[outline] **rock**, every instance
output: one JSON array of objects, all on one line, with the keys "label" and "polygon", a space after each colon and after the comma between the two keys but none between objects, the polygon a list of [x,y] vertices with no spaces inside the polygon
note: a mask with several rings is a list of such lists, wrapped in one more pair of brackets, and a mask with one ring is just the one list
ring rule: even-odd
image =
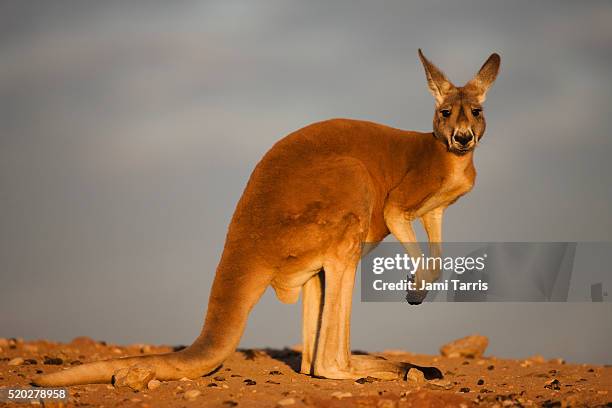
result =
[{"label": "rock", "polygon": [[296,402],[294,398],[284,398],[286,399],[282,399],[277,402],[277,405],[282,407],[292,405],[294,405]]},{"label": "rock", "polygon": [[45,356],[44,360],[44,364],[47,365],[62,365],[63,363],[63,359],[59,358],[60,357],[53,358],[46,356]]},{"label": "rock", "polygon": [[161,386],[161,382],[160,381],[156,379],[151,379],[147,384],[147,388],[150,390],[154,390],[160,387]]},{"label": "rock", "polygon": [[73,339],[72,338],[71,344],[77,346],[93,346],[97,344],[97,342],[89,337],[84,336],[80,336]]},{"label": "rock", "polygon": [[23,365],[25,361],[24,359],[20,357],[17,357],[12,359],[8,362],[9,367],[10,366],[18,366]]},{"label": "rock", "polygon": [[488,345],[488,338],[480,335],[472,335],[459,339],[455,340],[447,344],[443,345],[440,349],[441,354],[446,357],[455,358],[463,357],[468,358],[477,358],[483,355]]},{"label": "rock", "polygon": [[249,379],[245,379],[243,382],[248,386],[252,386],[257,384],[256,381]]},{"label": "rock", "polygon": [[191,389],[193,390],[186,391],[183,396],[183,398],[189,401],[193,401],[198,398],[201,394],[201,391],[195,389]]},{"label": "rock", "polygon": [[179,381],[188,382],[193,381],[189,378],[187,377],[183,377],[179,379]]},{"label": "rock", "polygon": [[529,358],[529,360],[533,362],[538,364],[545,363],[546,361],[544,357],[540,355],[535,355]]},{"label": "rock", "polygon": [[446,390],[449,390],[453,388],[453,386],[452,382],[445,380],[435,379],[437,380],[432,380],[427,383],[432,386],[434,388],[438,388]]},{"label": "rock", "polygon": [[426,381],[423,372],[415,368],[410,368],[407,374],[407,380],[416,384],[424,384]]},{"label": "rock", "polygon": [[560,381],[557,379],[553,379],[546,382],[544,388],[554,390],[560,390]]},{"label": "rock", "polygon": [[337,392],[333,392],[331,395],[332,398],[340,399],[352,397],[352,393],[348,392],[335,391]]},{"label": "rock", "polygon": [[117,388],[127,387],[137,391],[143,390],[147,387],[149,382],[155,378],[155,373],[152,367],[144,366],[131,366],[133,367],[124,368],[116,371],[112,378],[112,384]]},{"label": "rock", "polygon": [[6,338],[0,338],[0,347],[4,348],[8,348],[9,346],[9,340]]}]

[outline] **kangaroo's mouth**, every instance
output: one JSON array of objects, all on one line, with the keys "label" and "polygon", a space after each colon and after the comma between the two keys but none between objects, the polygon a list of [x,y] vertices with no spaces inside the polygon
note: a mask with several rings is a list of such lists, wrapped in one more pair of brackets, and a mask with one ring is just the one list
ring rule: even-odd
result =
[{"label": "kangaroo's mouth", "polygon": [[454,144],[453,144],[448,147],[448,151],[457,155],[464,155],[468,153],[473,151],[475,148],[475,144],[470,146],[465,147],[463,146],[458,146]]}]

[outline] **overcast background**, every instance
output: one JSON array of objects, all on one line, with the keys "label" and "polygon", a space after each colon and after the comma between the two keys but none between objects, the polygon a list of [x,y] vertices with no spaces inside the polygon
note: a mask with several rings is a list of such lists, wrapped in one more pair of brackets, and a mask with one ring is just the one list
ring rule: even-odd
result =
[{"label": "overcast background", "polygon": [[[479,174],[475,189],[446,212],[445,237],[447,241],[612,241],[611,183],[612,5],[609,1],[569,2],[553,1],[302,2],[279,1],[158,2],[0,1],[0,336],[68,340],[81,334],[113,342],[189,343],[199,332],[211,284],[231,214],[255,163],[278,138],[309,123],[332,117],[349,117],[371,120],[406,129],[430,131],[433,105],[416,52],[419,47],[459,85],[469,79],[493,50],[502,54],[502,69],[485,105],[489,129],[475,159]],[[536,354],[583,362],[612,363],[612,304],[424,304],[361,304],[356,290],[352,332],[353,348],[372,350],[395,348],[431,353],[448,340],[478,331],[491,338],[489,354],[518,358]],[[281,305],[269,291],[252,313],[242,346],[281,346],[300,343],[300,305]]]}]

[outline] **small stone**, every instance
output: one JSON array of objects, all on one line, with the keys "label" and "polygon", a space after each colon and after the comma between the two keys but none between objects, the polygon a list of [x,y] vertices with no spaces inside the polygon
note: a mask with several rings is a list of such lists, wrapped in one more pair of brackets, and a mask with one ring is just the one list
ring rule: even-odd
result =
[{"label": "small stone", "polygon": [[249,379],[245,379],[243,382],[248,386],[252,386],[257,384],[256,381]]},{"label": "small stone", "polygon": [[45,356],[44,360],[44,364],[47,365],[62,365],[63,363],[63,359],[58,357],[54,358],[53,358],[46,356]]},{"label": "small stone", "polygon": [[447,390],[451,389],[453,388],[453,384],[449,381],[445,380],[436,379],[428,382],[430,385],[436,388],[441,388]]},{"label": "small stone", "polygon": [[337,392],[333,392],[331,395],[332,398],[340,399],[352,397],[352,393],[348,392],[335,391]]},{"label": "small stone", "polygon": [[193,381],[189,378],[187,377],[183,377],[179,379],[179,381],[188,382]]},{"label": "small stone", "polygon": [[423,372],[415,368],[410,368],[407,374],[407,380],[414,383],[418,384],[422,384],[426,382]]},{"label": "small stone", "polygon": [[282,407],[292,405],[294,405],[296,402],[294,398],[287,398],[277,401],[277,405]]},{"label": "small stone", "polygon": [[269,372],[269,375],[283,375],[283,373],[277,370],[273,370]]},{"label": "small stone", "polygon": [[546,382],[544,388],[554,390],[560,390],[560,382],[558,379],[554,379]]},{"label": "small stone", "polygon": [[24,362],[25,364],[32,365],[37,365],[38,363],[36,359],[28,358],[30,359],[25,359]]},{"label": "small stone", "polygon": [[127,387],[137,391],[143,390],[147,387],[149,382],[155,378],[155,373],[152,367],[144,366],[134,366],[126,368],[120,369],[115,372],[112,378],[112,384],[117,388],[122,388]]},{"label": "small stone", "polygon": [[488,338],[480,335],[472,335],[456,340],[444,345],[440,348],[440,352],[443,356],[453,358],[465,357],[466,358],[477,358],[483,355],[488,345]]},{"label": "small stone", "polygon": [[147,384],[147,388],[150,390],[154,390],[160,387],[161,386],[161,382],[160,381],[156,379],[151,379]]},{"label": "small stone", "polygon": [[17,357],[12,359],[8,362],[9,367],[10,366],[18,366],[23,365],[25,361],[24,359],[20,357]]},{"label": "small stone", "polygon": [[470,388],[468,387],[463,387],[458,390],[462,393],[468,393],[470,392]]},{"label": "small stone", "polygon": [[479,379],[477,383],[477,385],[481,386],[482,385],[486,382],[482,379]]},{"label": "small stone", "polygon": [[92,346],[97,344],[97,342],[89,337],[83,336],[78,336],[80,337],[75,337],[71,342],[72,345],[79,346]]},{"label": "small stone", "polygon": [[221,376],[215,376],[213,379],[216,381],[225,381],[225,377]]},{"label": "small stone", "polygon": [[186,391],[183,396],[183,398],[189,401],[193,401],[198,398],[201,394],[201,391],[195,389],[191,389],[193,390]]},{"label": "small stone", "polygon": [[238,405],[238,402],[231,400],[227,400],[222,402],[222,405],[228,407],[234,407]]}]

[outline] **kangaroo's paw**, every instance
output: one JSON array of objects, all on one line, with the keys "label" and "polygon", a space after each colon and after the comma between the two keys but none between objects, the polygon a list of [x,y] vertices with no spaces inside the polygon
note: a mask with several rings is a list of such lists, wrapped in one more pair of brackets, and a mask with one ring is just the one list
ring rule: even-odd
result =
[{"label": "kangaroo's paw", "polygon": [[364,355],[353,355],[350,360],[350,365],[347,369],[333,368],[321,368],[315,369],[315,375],[319,377],[334,379],[357,379],[367,377],[371,377],[383,380],[405,380],[408,372],[411,368],[417,369],[423,373],[425,378],[429,380],[443,378],[442,372],[438,369],[434,367],[428,367],[418,366],[410,363],[390,361],[378,356]]}]

